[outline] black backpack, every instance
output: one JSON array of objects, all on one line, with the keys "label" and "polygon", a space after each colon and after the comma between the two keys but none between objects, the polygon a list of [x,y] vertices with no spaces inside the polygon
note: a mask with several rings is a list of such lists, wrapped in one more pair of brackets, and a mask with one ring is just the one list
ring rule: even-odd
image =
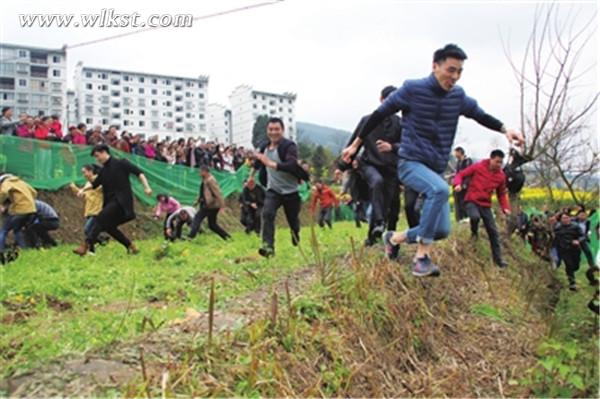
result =
[{"label": "black backpack", "polygon": [[506,177],[506,182],[508,191],[512,194],[516,194],[520,192],[523,187],[525,183],[526,178],[524,173],[520,167],[515,168],[508,165],[504,168],[504,172]]}]

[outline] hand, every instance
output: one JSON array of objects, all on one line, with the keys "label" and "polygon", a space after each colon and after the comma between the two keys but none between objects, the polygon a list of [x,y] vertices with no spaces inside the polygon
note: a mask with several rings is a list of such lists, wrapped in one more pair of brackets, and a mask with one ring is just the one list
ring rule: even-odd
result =
[{"label": "hand", "polygon": [[253,209],[257,209],[257,205],[254,203],[250,204],[250,205]]},{"label": "hand", "polygon": [[507,139],[512,143],[516,143],[518,147],[519,146],[522,146],[525,142],[524,138],[522,134],[516,131],[511,129],[507,129],[506,132]]},{"label": "hand", "polygon": [[572,243],[574,246],[579,246],[580,244],[581,243],[577,240],[573,240]]},{"label": "hand", "polygon": [[168,228],[166,230],[166,234],[167,236],[171,236],[172,234],[172,229]]},{"label": "hand", "polygon": [[454,187],[454,191],[457,192],[461,192],[462,190],[462,185],[455,185]]},{"label": "hand", "polygon": [[355,146],[354,145],[350,145],[342,151],[342,158],[344,162],[349,163],[350,163],[352,157],[356,152],[357,150]]},{"label": "hand", "polygon": [[77,197],[82,198],[84,195],[84,190],[82,189],[80,189],[77,194]]},{"label": "hand", "polygon": [[383,153],[390,152],[392,151],[393,147],[391,143],[381,140],[377,140],[376,143],[378,151]]},{"label": "hand", "polygon": [[144,188],[144,192],[147,196],[151,196],[152,194],[152,189],[150,187],[146,187]]},{"label": "hand", "polygon": [[261,153],[255,153],[254,156],[255,159],[262,163],[266,165],[269,159],[266,155],[267,154]]},{"label": "hand", "polygon": [[509,209],[503,209],[503,213],[508,216],[512,215],[511,214],[511,210]]}]

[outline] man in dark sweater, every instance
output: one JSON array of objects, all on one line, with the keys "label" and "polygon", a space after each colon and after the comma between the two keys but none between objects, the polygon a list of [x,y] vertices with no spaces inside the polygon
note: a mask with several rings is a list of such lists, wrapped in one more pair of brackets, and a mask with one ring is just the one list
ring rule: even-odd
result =
[{"label": "man in dark sweater", "polygon": [[558,254],[560,258],[565,264],[565,268],[569,284],[569,289],[573,291],[577,291],[575,276],[575,272],[579,269],[581,250],[581,242],[585,240],[583,232],[578,224],[572,220],[568,213],[562,213],[559,222],[554,229],[555,243],[558,250]]},{"label": "man in dark sweater", "polygon": [[245,232],[248,234],[253,231],[260,235],[261,223],[261,215],[265,197],[265,191],[261,186],[257,185],[253,177],[249,177],[245,184],[239,199],[241,208],[241,222],[245,228]]},{"label": "man in dark sweater", "polygon": [[253,173],[258,170],[260,183],[267,188],[262,216],[263,227],[262,232],[263,245],[259,250],[260,256],[269,257],[274,255],[274,245],[275,223],[276,214],[279,207],[283,206],[285,215],[291,230],[293,245],[298,245],[300,228],[299,214],[301,207],[301,202],[298,190],[299,180],[308,180],[308,174],[298,163],[297,147],[295,142],[283,137],[285,127],[283,121],[279,118],[270,118],[267,123],[267,133],[268,141],[259,147],[259,152],[254,155],[256,160]]},{"label": "man in dark sweater", "polygon": [[427,77],[422,79],[405,81],[402,87],[390,94],[382,104],[370,116],[352,144],[343,151],[343,157],[346,162],[355,154],[362,143],[377,126],[387,117],[399,111],[403,112],[403,132],[398,155],[399,159],[397,168],[399,180],[406,186],[422,194],[425,198],[419,225],[402,232],[387,232],[384,236],[386,251],[389,258],[397,258],[400,243],[417,243],[417,253],[412,273],[416,276],[440,275],[439,269],[430,258],[431,248],[433,241],[447,237],[450,231],[449,188],[443,177],[456,132],[458,120],[461,115],[474,119],[482,125],[498,132],[505,134],[509,141],[523,142],[522,135],[505,127],[500,121],[483,111],[474,99],[467,96],[462,88],[456,85],[461,75],[466,54],[458,46],[450,44],[434,52],[432,73]]},{"label": "man in dark sweater", "polygon": [[[455,218],[457,222],[459,222],[468,217],[465,207],[464,200],[466,190],[469,184],[470,179],[468,178],[463,180],[460,191],[454,190],[453,194],[454,200]],[[473,164],[471,158],[467,157],[463,148],[459,146],[454,149],[454,154],[457,161],[455,169],[455,176],[459,174],[463,170],[467,168]]]},{"label": "man in dark sweater", "polygon": [[[361,173],[369,187],[369,199],[371,206],[371,214],[366,242],[367,246],[373,245],[378,238],[382,235],[385,229],[385,223],[391,219],[394,223],[397,219],[398,206],[391,206],[394,201],[399,202],[399,184],[396,174],[396,167],[398,159],[396,154],[400,144],[402,129],[401,119],[396,115],[390,115],[381,121],[361,145],[362,151],[359,157],[359,162]],[[349,146],[358,136],[371,115],[367,115],[362,117],[348,143]],[[380,92],[380,102],[384,101],[396,88],[392,86],[387,86]],[[389,214],[391,209],[396,209],[396,215]]]},{"label": "man in dark sweater", "polygon": [[[152,195],[152,191],[145,176],[139,168],[131,163],[126,159],[117,159],[111,156],[109,147],[105,144],[98,144],[92,150],[91,155],[103,166],[95,180],[91,184],[94,190],[101,185],[103,189],[103,207],[101,212],[97,215],[95,224],[86,238],[86,243],[73,251],[80,256],[85,255],[89,250],[93,250],[94,243],[98,242],[98,237],[101,232],[105,231],[126,248],[129,254],[137,254],[140,250],[119,230],[118,226],[134,219],[135,217],[133,194],[129,177],[132,174],[137,176],[143,186],[146,195]],[[83,195],[82,190],[79,195]]]}]

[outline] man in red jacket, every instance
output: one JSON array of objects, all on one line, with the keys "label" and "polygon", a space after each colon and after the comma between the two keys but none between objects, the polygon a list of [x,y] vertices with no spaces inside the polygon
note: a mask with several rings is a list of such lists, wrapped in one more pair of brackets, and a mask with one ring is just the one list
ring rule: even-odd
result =
[{"label": "man in red jacket", "polygon": [[501,268],[507,267],[507,263],[502,258],[498,232],[491,209],[492,195],[495,191],[502,210],[505,215],[510,215],[510,207],[506,187],[506,177],[502,170],[502,166],[505,154],[498,149],[491,152],[490,158],[472,165],[458,173],[454,179],[455,192],[461,192],[464,178],[471,178],[465,197],[465,209],[470,220],[472,237],[477,240],[479,220],[482,219],[490,241],[494,263]]},{"label": "man in red jacket", "polygon": [[316,208],[317,200],[320,204],[320,211],[318,223],[320,227],[324,227],[326,222],[330,229],[332,228],[332,217],[333,208],[339,206],[339,201],[335,194],[330,187],[324,184],[320,181],[316,181],[312,194],[310,210],[314,214]]}]

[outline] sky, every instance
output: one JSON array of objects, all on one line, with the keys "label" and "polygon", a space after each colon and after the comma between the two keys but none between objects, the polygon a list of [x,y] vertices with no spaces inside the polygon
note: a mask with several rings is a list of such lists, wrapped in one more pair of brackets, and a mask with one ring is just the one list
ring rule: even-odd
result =
[{"label": "sky", "polygon": [[[502,37],[510,43],[513,54],[520,57],[531,28],[536,2],[476,2],[372,0],[286,0],[275,4],[229,15],[194,22],[192,28],[164,28],[68,50],[68,72],[71,85],[75,64],[80,61],[89,66],[187,76],[209,75],[209,102],[228,103],[228,95],[239,84],[250,84],[257,90],[298,93],[296,115],[299,120],[353,131],[361,117],[377,108],[380,89],[391,84],[398,86],[406,79],[425,77],[430,73],[433,51],[447,43],[458,43],[468,55],[460,85],[489,113],[497,117],[510,127],[519,127],[519,91],[503,50]],[[191,14],[197,16],[262,2],[267,0],[139,1],[105,0],[101,3],[74,1],[18,1],[0,3],[0,42],[56,48],[127,32],[130,28],[21,28],[18,22],[18,14],[27,13],[99,13],[102,8],[114,8],[117,13],[139,12],[144,17],[151,14]],[[462,145],[475,157],[485,157],[493,147],[507,148],[504,138],[462,117],[455,143]],[[559,17],[575,10],[580,21],[597,12],[596,1],[560,4]],[[581,99],[598,91],[597,67],[582,82]],[[595,36],[579,64],[589,66],[597,62],[598,40]]]}]

